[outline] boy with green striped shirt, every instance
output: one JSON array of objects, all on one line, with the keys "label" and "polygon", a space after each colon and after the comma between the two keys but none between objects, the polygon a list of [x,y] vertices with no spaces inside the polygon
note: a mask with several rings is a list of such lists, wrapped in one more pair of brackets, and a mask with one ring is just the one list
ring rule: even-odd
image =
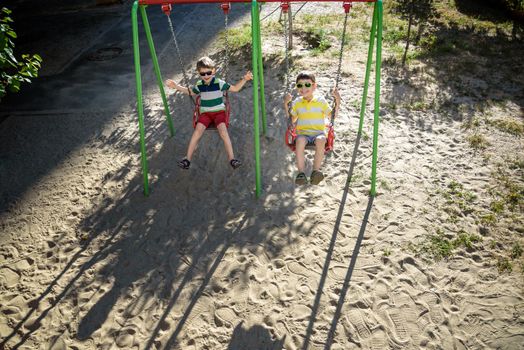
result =
[{"label": "boy with green striped shirt", "polygon": [[191,159],[200,139],[207,127],[211,124],[215,125],[219,134],[223,141],[229,161],[230,165],[235,169],[242,165],[241,161],[235,158],[231,141],[228,132],[226,124],[226,108],[223,99],[223,95],[224,91],[237,92],[241,90],[245,83],[253,78],[252,73],[248,71],[240,81],[235,85],[231,85],[215,76],[216,70],[216,64],[210,57],[202,57],[197,61],[196,68],[202,79],[197,82],[197,84],[190,89],[180,85],[169,79],[165,82],[167,86],[185,94],[194,95],[200,95],[200,115],[196,126],[188,146],[187,155],[177,164],[184,169],[189,169],[191,163]]}]

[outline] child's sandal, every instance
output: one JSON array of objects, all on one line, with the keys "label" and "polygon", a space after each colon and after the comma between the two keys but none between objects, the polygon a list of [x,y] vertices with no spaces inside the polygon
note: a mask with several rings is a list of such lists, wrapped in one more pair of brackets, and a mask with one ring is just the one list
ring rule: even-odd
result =
[{"label": "child's sandal", "polygon": [[307,184],[307,178],[305,174],[305,173],[302,172],[298,174],[295,179],[295,184],[299,185],[303,185]]},{"label": "child's sandal", "polygon": [[311,179],[310,180],[311,184],[316,185],[318,185],[324,178],[324,176],[322,172],[315,170],[314,170],[311,175]]},{"label": "child's sandal", "polygon": [[177,161],[177,165],[181,168],[186,170],[190,168],[190,161],[186,158],[185,158],[178,162]]},{"label": "child's sandal", "polygon": [[243,163],[239,160],[237,159],[233,159],[230,161],[230,165],[231,165],[233,169],[235,169],[239,168],[242,164]]}]

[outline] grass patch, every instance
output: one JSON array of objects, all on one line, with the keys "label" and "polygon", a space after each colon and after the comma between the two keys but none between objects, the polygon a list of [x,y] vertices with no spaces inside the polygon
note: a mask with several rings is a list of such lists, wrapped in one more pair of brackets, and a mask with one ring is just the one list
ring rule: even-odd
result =
[{"label": "grass patch", "polygon": [[384,248],[383,251],[383,256],[385,257],[389,257],[391,254],[391,249],[389,248]]},{"label": "grass patch", "polygon": [[508,258],[504,257],[499,257],[497,261],[497,266],[499,273],[503,273],[505,272],[509,273],[512,272],[513,267],[512,263]]},{"label": "grass patch", "polygon": [[[251,42],[252,38],[251,29],[251,25],[244,22],[241,26],[228,29],[227,33],[229,46],[232,51],[240,51],[251,50]],[[217,44],[221,47],[225,47],[226,31],[221,31],[219,35]]]},{"label": "grass patch", "polygon": [[486,149],[490,144],[484,136],[480,134],[476,133],[467,137],[467,140],[472,148],[479,150]]},{"label": "grass patch", "polygon": [[458,248],[463,247],[469,249],[473,249],[475,243],[478,243],[482,241],[482,237],[475,234],[471,234],[461,231],[456,237],[452,239],[445,236],[442,230],[438,229],[436,233],[431,235],[423,242],[419,246],[418,251],[429,255],[438,261],[442,259],[446,259],[453,255],[454,251]]},{"label": "grass patch", "polygon": [[496,183],[495,187],[491,192],[497,199],[491,203],[491,210],[499,214],[503,212],[504,208],[506,208],[513,212],[522,211],[524,210],[524,184],[520,183],[518,178],[504,170],[503,165],[499,165],[495,177]]},{"label": "grass patch", "polygon": [[514,259],[520,258],[522,256],[523,250],[519,243],[517,242],[516,241],[513,245],[511,252],[511,258]]},{"label": "grass patch", "polygon": [[520,171],[524,170],[524,159],[520,158],[516,157],[518,158],[510,159],[508,160],[508,164],[510,169],[515,170],[520,170]]},{"label": "grass patch", "polygon": [[513,135],[520,136],[524,134],[524,123],[515,120],[507,119],[497,119],[495,120],[487,121],[488,124],[492,125],[498,129],[502,131]]}]

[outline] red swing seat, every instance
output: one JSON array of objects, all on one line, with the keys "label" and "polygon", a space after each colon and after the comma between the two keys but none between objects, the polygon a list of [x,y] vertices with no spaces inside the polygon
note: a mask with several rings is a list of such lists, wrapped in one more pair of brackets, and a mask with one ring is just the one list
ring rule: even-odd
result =
[{"label": "red swing seat", "polygon": [[[201,102],[200,100],[200,96],[199,94],[196,98],[193,116],[193,128],[196,128],[197,123],[200,116],[200,106]],[[225,111],[226,115],[226,128],[229,128],[230,112],[230,105],[228,96],[227,92],[224,92],[224,102],[226,109]],[[215,124],[213,123],[212,122],[206,130],[215,130],[217,129]]]},{"label": "red swing seat", "polygon": [[[296,131],[296,125],[290,125],[286,131],[285,136],[285,144],[289,147],[291,151],[296,152],[296,140],[297,136]],[[332,126],[331,122],[329,125],[325,125],[328,127],[328,132],[324,152],[327,153],[334,149],[334,141],[335,137],[333,124]],[[315,149],[314,143],[309,143],[306,145],[306,149]]]}]

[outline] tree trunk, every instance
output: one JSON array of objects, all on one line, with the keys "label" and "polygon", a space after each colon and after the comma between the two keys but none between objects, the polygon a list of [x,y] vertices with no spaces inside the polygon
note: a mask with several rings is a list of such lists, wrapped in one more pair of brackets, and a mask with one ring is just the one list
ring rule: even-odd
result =
[{"label": "tree trunk", "polygon": [[411,28],[413,21],[414,5],[414,1],[417,1],[415,0],[411,0],[410,12],[409,17],[408,29],[406,41],[406,45],[404,53],[402,60],[402,65],[404,68],[407,57],[407,53],[409,49]]}]

